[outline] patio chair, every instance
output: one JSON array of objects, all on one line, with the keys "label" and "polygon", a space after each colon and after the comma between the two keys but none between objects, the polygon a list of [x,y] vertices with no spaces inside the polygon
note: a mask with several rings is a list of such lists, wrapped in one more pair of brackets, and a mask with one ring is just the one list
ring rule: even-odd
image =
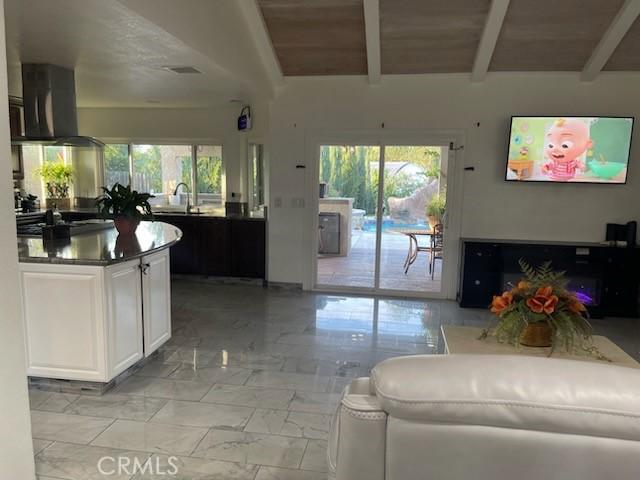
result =
[{"label": "patio chair", "polygon": [[434,279],[435,269],[435,261],[438,259],[443,260],[443,224],[436,224],[433,228],[433,233],[430,238],[430,246],[429,248],[430,252],[429,271],[432,280]]}]

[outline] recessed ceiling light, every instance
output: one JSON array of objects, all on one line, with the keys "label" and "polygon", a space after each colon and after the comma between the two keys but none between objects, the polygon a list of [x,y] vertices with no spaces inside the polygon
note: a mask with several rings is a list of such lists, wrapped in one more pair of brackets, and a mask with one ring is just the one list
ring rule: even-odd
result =
[{"label": "recessed ceiling light", "polygon": [[200,74],[203,72],[201,72],[194,67],[192,66],[163,66],[162,68],[168,71],[169,71],[180,74]]}]

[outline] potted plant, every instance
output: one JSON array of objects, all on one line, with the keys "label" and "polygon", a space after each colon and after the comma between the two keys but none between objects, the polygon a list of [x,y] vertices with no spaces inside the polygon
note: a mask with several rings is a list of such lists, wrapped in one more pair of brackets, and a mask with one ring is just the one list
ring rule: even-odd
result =
[{"label": "potted plant", "polygon": [[155,197],[148,193],[140,193],[128,186],[124,186],[119,183],[115,183],[111,189],[102,186],[104,195],[97,198],[95,203],[99,213],[105,218],[112,218],[116,228],[121,235],[132,235],[136,230],[141,220],[147,218],[152,218],[151,207],[148,200]]},{"label": "potted plant", "polygon": [[497,318],[497,324],[494,330],[485,330],[481,338],[485,338],[490,334],[496,335],[497,341],[536,347],[552,347],[551,352],[562,346],[568,353],[580,349],[593,352],[598,352],[591,344],[592,338],[592,329],[588,319],[587,309],[575,294],[566,288],[567,280],[563,272],[552,271],[551,262],[546,262],[536,268],[532,267],[524,261],[519,261],[524,276],[514,288],[494,297],[490,309]]},{"label": "potted plant", "polygon": [[47,195],[45,202],[46,208],[57,208],[63,210],[68,210],[71,206],[69,195],[69,188],[72,181],[73,171],[73,167],[60,162],[46,162],[36,170],[36,174],[40,176],[45,184]]},{"label": "potted plant", "polygon": [[439,192],[433,195],[426,207],[426,213],[429,225],[432,229],[438,224],[442,224],[442,219],[444,215],[446,203],[446,198],[444,194]]}]

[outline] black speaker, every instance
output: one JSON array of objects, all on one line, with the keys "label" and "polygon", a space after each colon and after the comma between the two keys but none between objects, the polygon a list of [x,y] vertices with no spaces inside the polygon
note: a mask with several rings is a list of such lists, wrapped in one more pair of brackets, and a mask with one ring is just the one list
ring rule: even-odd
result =
[{"label": "black speaker", "polygon": [[628,247],[632,248],[636,246],[636,240],[637,222],[631,221],[626,224],[616,224],[608,223],[606,226],[606,241],[612,242],[625,241]]}]

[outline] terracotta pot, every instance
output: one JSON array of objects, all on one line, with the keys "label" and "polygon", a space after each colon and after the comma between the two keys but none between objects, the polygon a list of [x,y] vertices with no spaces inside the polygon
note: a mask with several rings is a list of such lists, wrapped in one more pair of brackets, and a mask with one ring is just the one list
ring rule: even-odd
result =
[{"label": "terracotta pot", "polygon": [[134,234],[140,222],[140,219],[134,219],[126,217],[116,217],[114,220],[115,227],[121,236],[125,236]]},{"label": "terracotta pot", "polygon": [[552,341],[553,331],[547,322],[537,322],[528,324],[522,333],[520,340],[521,345],[532,347],[548,347],[552,345]]},{"label": "terracotta pot", "polygon": [[427,217],[429,226],[433,229],[435,226],[436,225],[441,223],[441,219],[435,216],[428,215],[430,216]]},{"label": "terracotta pot", "polygon": [[70,210],[71,204],[70,198],[45,198],[45,205],[47,209],[53,209],[57,207],[58,210]]}]

